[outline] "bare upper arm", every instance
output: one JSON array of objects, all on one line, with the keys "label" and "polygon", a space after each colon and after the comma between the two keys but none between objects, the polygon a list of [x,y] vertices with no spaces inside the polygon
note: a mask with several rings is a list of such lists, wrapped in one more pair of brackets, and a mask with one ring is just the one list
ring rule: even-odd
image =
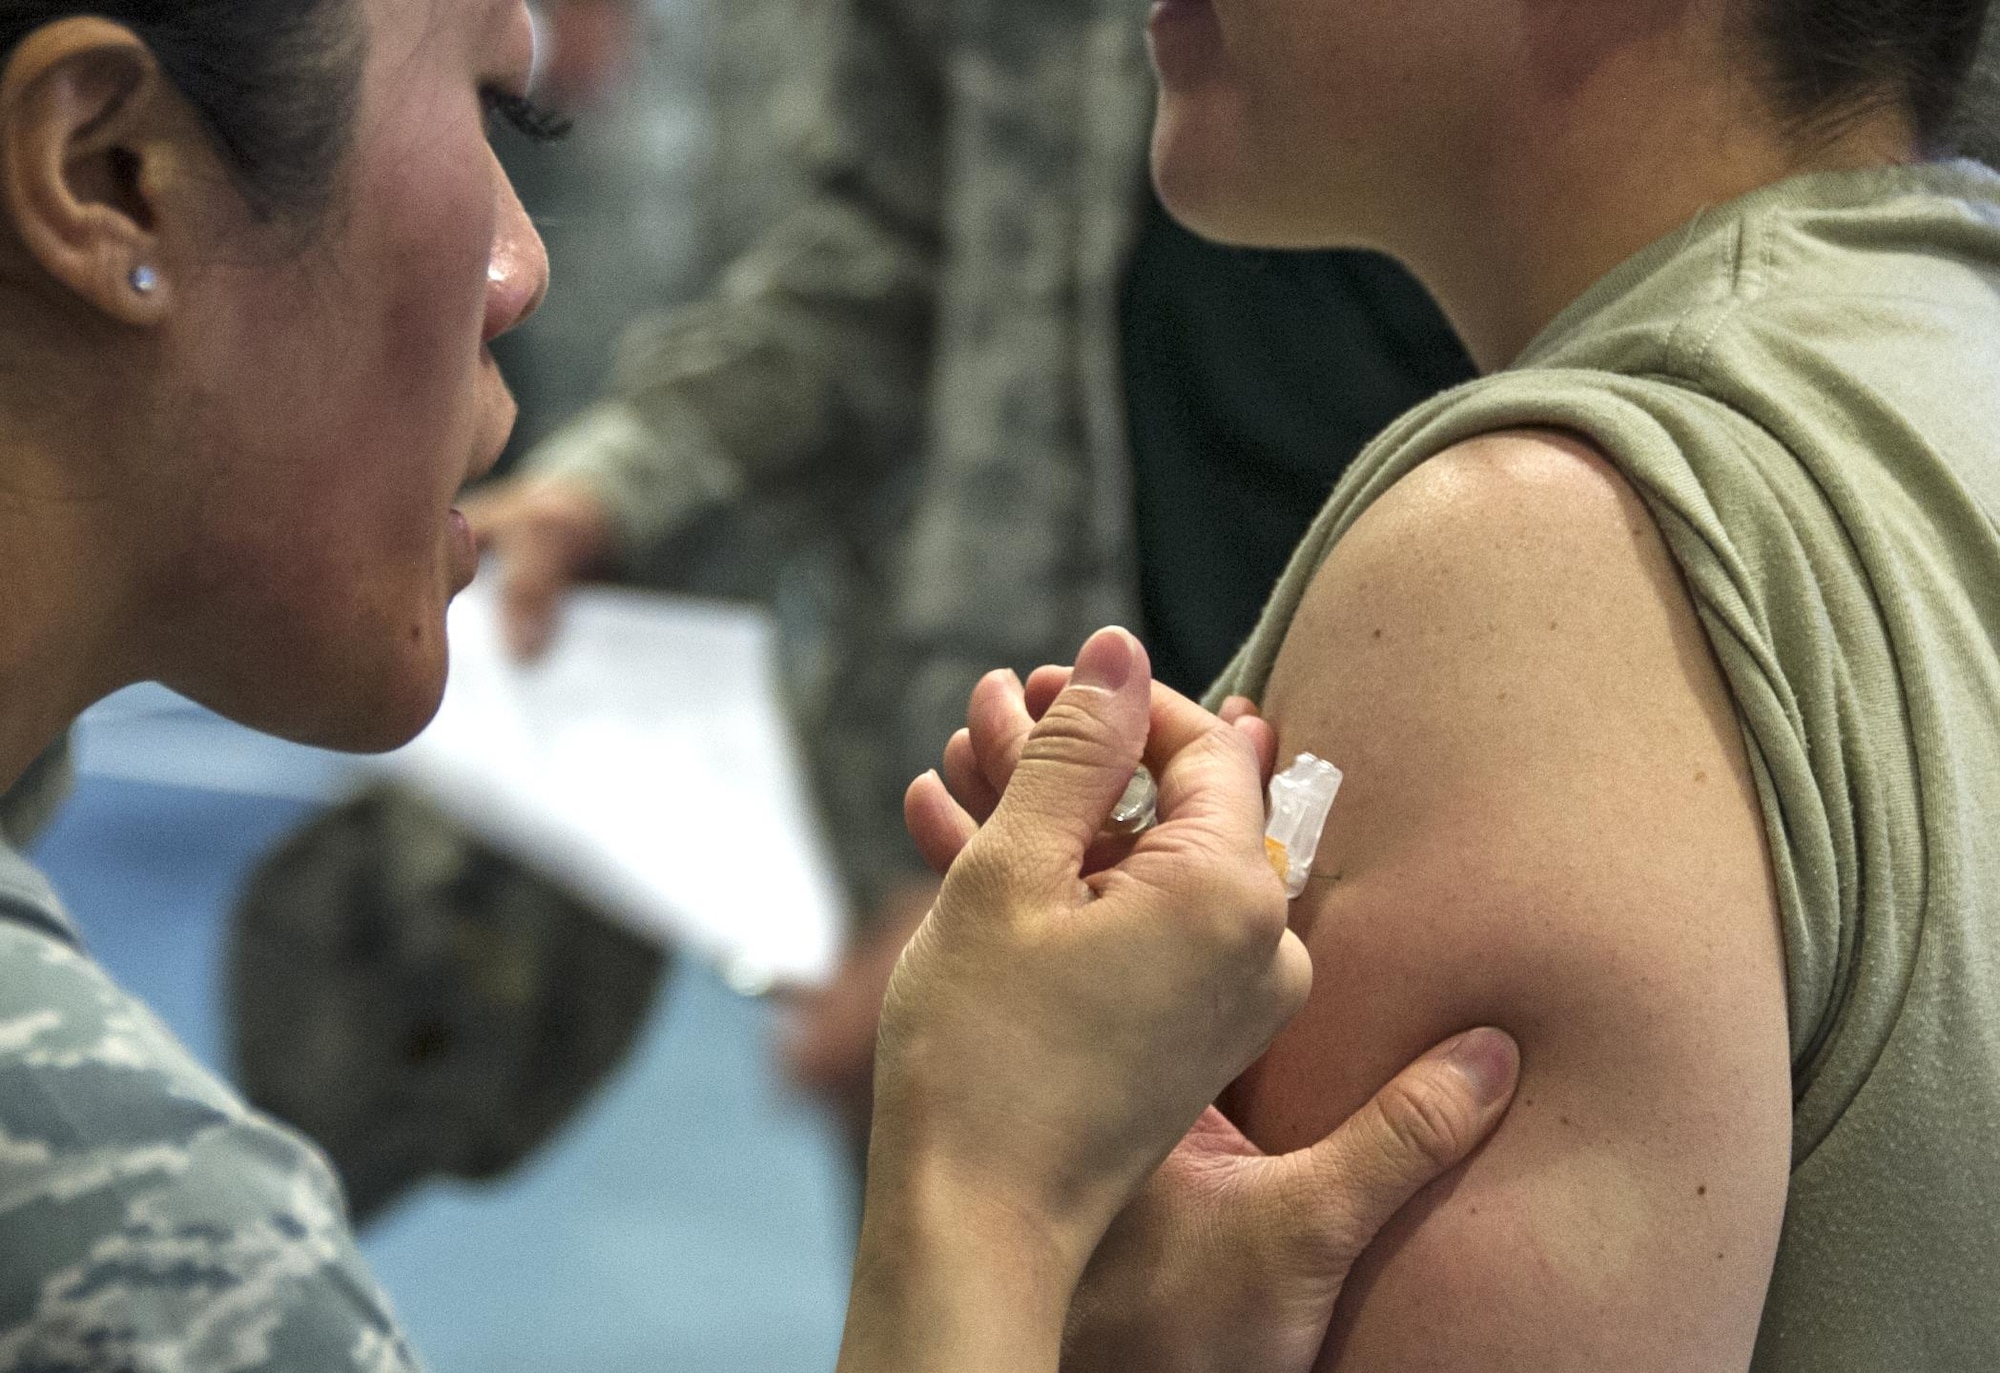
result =
[{"label": "bare upper arm", "polygon": [[1480,1155],[1415,1201],[1367,1254],[1343,1298],[1321,1368],[1704,1369],[1747,1366],[1777,1239],[1789,1164],[1790,1092],[1781,940],[1761,822],[1733,712],[1686,593],[1642,504],[1599,454],[1568,436],[1514,433],[1469,442],[1425,464],[1370,509],[1328,557],[1293,624],[1263,700],[1285,756],[1311,748],[1348,774],[1309,887],[1292,919],[1313,952],[1317,980],[1309,1007],[1230,1096],[1229,1107],[1260,1145],[1287,1150],[1319,1138],[1422,1049],[1458,1028],[1489,1022],[1513,1030],[1523,1047],[1523,1085],[1508,1119]]}]

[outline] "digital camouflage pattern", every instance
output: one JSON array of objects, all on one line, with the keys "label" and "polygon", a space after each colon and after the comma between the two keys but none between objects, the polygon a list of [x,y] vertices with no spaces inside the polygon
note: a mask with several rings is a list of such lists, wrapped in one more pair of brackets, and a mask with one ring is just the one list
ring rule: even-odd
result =
[{"label": "digital camouflage pattern", "polygon": [[304,1140],[252,1111],[192,1058],[155,1017],[86,956],[48,885],[11,851],[0,846],[0,1370],[11,1373],[240,1373],[301,1369],[393,1373],[419,1368],[352,1242],[340,1191],[323,1158]]},{"label": "digital camouflage pattern", "polygon": [[811,45],[810,118],[795,120],[808,191],[792,212],[739,256],[709,299],[654,319],[627,335],[608,395],[531,454],[531,468],[588,481],[616,513],[630,574],[645,580],[665,549],[711,525],[720,511],[784,503],[811,514],[815,536],[792,531],[794,576],[774,596],[791,655],[785,679],[828,823],[855,897],[864,908],[916,864],[899,821],[907,779],[933,763],[979,673],[1067,658],[1093,627],[1136,615],[1130,477],[1118,358],[1118,290],[1141,210],[1153,85],[1144,47],[1145,0],[840,0],[822,12],[824,41]]}]

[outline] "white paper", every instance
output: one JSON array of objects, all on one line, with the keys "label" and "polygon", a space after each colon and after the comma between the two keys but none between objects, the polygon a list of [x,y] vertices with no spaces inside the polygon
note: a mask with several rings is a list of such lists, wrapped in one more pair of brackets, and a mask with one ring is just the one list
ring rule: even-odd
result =
[{"label": "white paper", "polygon": [[455,601],[449,614],[451,669],[443,706],[431,726],[411,744],[377,761],[530,863],[596,901],[640,932],[716,960],[738,989],[825,981],[834,967],[844,923],[838,888],[807,802],[803,776],[775,691],[770,621],[753,609],[615,589],[581,589],[565,601],[558,638],[540,661],[520,666],[503,651],[491,578],[485,575]]}]

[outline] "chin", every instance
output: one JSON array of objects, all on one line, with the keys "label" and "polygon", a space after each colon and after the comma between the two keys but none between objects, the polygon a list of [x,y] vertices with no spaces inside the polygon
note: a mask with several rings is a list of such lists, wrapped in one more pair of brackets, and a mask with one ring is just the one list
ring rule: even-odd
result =
[{"label": "chin", "polygon": [[401,694],[397,699],[382,700],[373,708],[329,721],[316,737],[298,740],[318,747],[342,752],[368,754],[388,752],[409,743],[428,725],[437,712],[443,693],[443,678],[441,673],[433,691]]},{"label": "chin", "polygon": [[381,753],[400,747],[421,732],[437,712],[446,684],[447,656],[442,621],[385,639],[376,635],[365,650],[357,648],[335,655],[323,641],[310,651],[268,656],[258,670],[198,681],[165,680],[167,685],[238,724],[299,744],[350,753]]},{"label": "chin", "polygon": [[1260,155],[1244,121],[1232,116],[1233,102],[1164,96],[1159,106],[1151,144],[1151,173],[1161,202],[1180,224],[1209,241],[1236,247],[1276,249],[1307,249],[1371,246],[1352,227],[1331,222],[1324,205],[1324,183],[1318,176]]},{"label": "chin", "polygon": [[1296,247],[1262,209],[1255,179],[1246,169],[1246,159],[1217,144],[1225,142],[1214,125],[1195,118],[1195,112],[1175,110],[1173,102],[1163,102],[1155,127],[1151,151],[1151,166],[1154,185],[1163,205],[1182,226],[1212,242],[1241,247]]},{"label": "chin", "polygon": [[390,655],[379,661],[394,662],[396,670],[373,680],[347,679],[348,689],[329,702],[313,723],[311,736],[296,740],[318,747],[353,753],[382,753],[404,746],[430,723],[442,701],[447,675],[447,660],[441,631],[410,647],[419,651],[404,655]]}]

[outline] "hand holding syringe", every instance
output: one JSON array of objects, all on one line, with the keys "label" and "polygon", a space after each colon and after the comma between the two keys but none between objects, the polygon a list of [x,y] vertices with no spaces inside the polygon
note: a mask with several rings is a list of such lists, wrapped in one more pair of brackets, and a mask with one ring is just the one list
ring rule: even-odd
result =
[{"label": "hand holding syringe", "polygon": [[[1357,1118],[1298,1156],[1264,1155],[1211,1104],[1306,1001],[1311,961],[1270,870],[1274,856],[1296,878],[1332,796],[1332,773],[1310,761],[1283,776],[1264,806],[1277,738],[1245,701],[1212,713],[1151,681],[1141,646],[1110,630],[1087,643],[1074,682],[1060,695],[1004,674],[983,680],[945,766],[914,781],[905,800],[911,834],[945,882],[894,972],[878,1036],[870,1194],[846,1349],[913,1348],[893,1318],[900,1312],[928,1329],[1028,1331],[1053,1369],[1074,1286],[1031,1287],[1012,1310],[995,1303],[1022,1294],[1021,1284],[979,1284],[981,1320],[950,1325],[949,1285],[909,1301],[897,1284],[916,1272],[977,1273],[1027,1233],[1054,1273],[1098,1272],[1097,1286],[1081,1303],[1119,1308],[1118,1284],[1158,1278],[1158,1235],[1221,1234],[1223,1259],[1260,1252],[1273,1235],[1319,1253],[1332,1216],[1389,1215],[1477,1143],[1475,1130],[1446,1157],[1410,1144],[1385,1111],[1394,1106],[1428,1138],[1437,1119],[1497,1121],[1518,1069],[1518,1053],[1494,1030],[1444,1045],[1451,1056],[1470,1043],[1494,1062],[1475,1104],[1471,1075],[1435,1052],[1395,1079]],[[1103,837],[1100,828],[1141,761],[1158,781],[1158,823],[1135,836]],[[1185,1303],[1179,1298],[1227,1267],[1196,1257],[1171,1272],[1163,1330]],[[1367,1224],[1313,1282],[1313,1299],[1333,1309],[1337,1282],[1374,1234]],[[1363,1211],[1353,1197],[1383,1174],[1385,1140],[1419,1167],[1391,1168],[1395,1190]],[[1143,1237],[1108,1280],[1097,1266],[1111,1224]],[[1000,1213],[998,1241],[965,1228],[968,1214]],[[907,1205],[910,1178],[933,1179],[920,1206]],[[1289,1351],[1316,1349],[1324,1314]],[[924,1214],[941,1219],[936,1244],[922,1245]],[[979,1206],[951,1206],[953,1178]],[[1124,1331],[1105,1366],[1122,1366]]]},{"label": "hand holding syringe", "polygon": [[[1043,667],[1023,683],[1010,672],[990,673],[975,690],[968,711],[968,726],[953,737],[945,752],[941,779],[972,816],[982,819],[990,813],[1018,758],[1022,740],[1068,681],[1068,668]],[[1293,898],[1299,896],[1308,880],[1321,834],[1343,777],[1338,768],[1309,754],[1300,754],[1289,766],[1269,779],[1265,852]],[[1105,824],[1101,843],[1094,847],[1090,869],[1108,865],[1157,819],[1157,791],[1151,774],[1141,766]],[[1250,732],[1267,769],[1272,768],[1276,739],[1248,701],[1232,697],[1219,711],[1222,719]]]},{"label": "hand holding syringe", "polygon": [[[1265,842],[1267,856],[1278,875],[1285,880],[1289,898],[1299,897],[1309,879],[1319,840],[1342,781],[1341,770],[1310,753],[1301,753],[1285,771],[1272,776],[1269,786]],[[1151,773],[1141,765],[1113,811],[1105,829],[1113,835],[1133,837],[1157,821],[1157,789]]]}]

